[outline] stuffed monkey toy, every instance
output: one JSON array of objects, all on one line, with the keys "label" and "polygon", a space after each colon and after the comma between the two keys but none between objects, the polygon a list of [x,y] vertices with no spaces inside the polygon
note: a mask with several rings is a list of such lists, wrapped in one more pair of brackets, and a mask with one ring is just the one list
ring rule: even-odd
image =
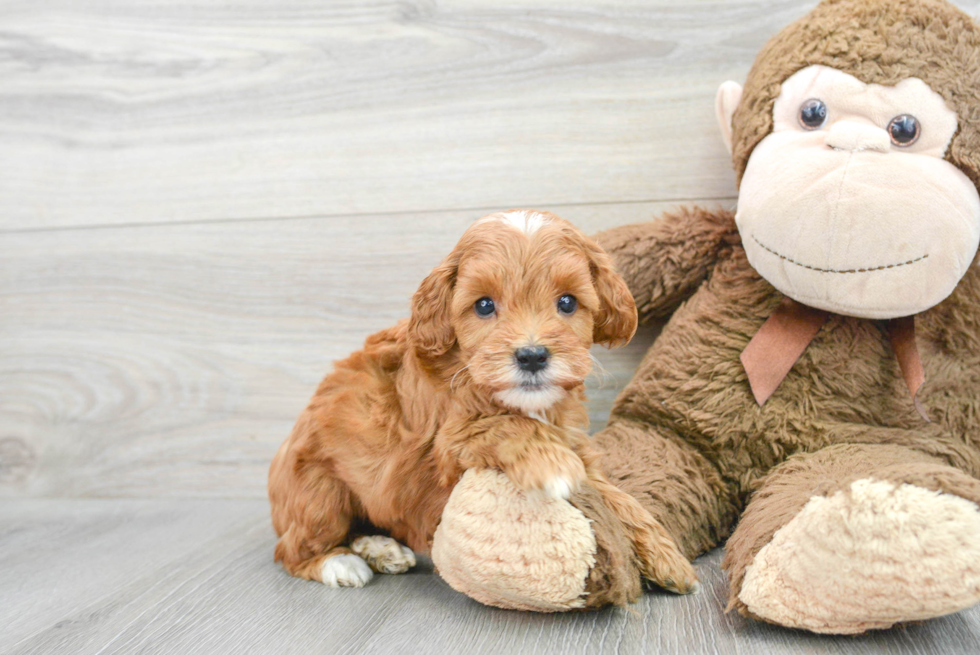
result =
[{"label": "stuffed monkey toy", "polygon": [[631,287],[642,319],[669,317],[669,322],[616,402],[608,427],[594,437],[611,481],[641,501],[692,559],[728,537],[724,566],[730,581],[729,608],[764,621],[825,633],[856,633],[955,612],[980,601],[980,270],[977,253],[980,231],[980,30],[968,16],[943,0],[825,0],[805,17],[776,35],[759,54],[743,88],[730,81],[719,90],[716,111],[738,175],[738,210],[681,209],[652,222],[610,230],[597,237]]}]

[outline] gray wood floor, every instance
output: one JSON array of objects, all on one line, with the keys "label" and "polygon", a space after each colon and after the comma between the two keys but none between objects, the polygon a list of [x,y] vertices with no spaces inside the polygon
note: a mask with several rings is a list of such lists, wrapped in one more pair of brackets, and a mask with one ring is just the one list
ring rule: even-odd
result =
[{"label": "gray wood floor", "polygon": [[[921,625],[855,638],[825,638],[762,625],[724,614],[725,583],[716,551],[698,562],[706,591],[684,599],[651,592],[632,609],[554,616],[489,610],[451,591],[425,563],[408,576],[381,576],[363,591],[333,590],[291,579],[274,566],[264,486],[268,462],[330,363],[357,348],[366,335],[406,315],[409,295],[470,222],[491,210],[522,206],[553,210],[590,231],[647,219],[681,203],[734,204],[734,178],[713,121],[713,92],[724,79],[741,80],[766,38],[814,4],[808,0],[462,0],[455,2],[364,0],[231,0],[165,3],[154,0],[0,0],[0,653],[439,652],[889,653],[980,652],[980,608]],[[596,352],[607,372],[590,380],[592,425],[601,427],[613,399],[657,333],[645,328],[627,349]],[[957,2],[976,17],[980,0]]]},{"label": "gray wood floor", "polygon": [[4,626],[3,652],[10,653],[360,653],[662,653],[666,654],[807,653],[975,653],[980,651],[980,612],[964,612],[922,625],[850,638],[823,637],[758,624],[723,612],[727,584],[718,568],[722,552],[713,552],[697,561],[704,589],[696,596],[678,597],[651,591],[631,609],[551,615],[489,609],[454,592],[432,570],[426,558],[416,570],[400,576],[379,576],[362,590],[334,589],[290,578],[269,560],[274,537],[268,523],[267,504],[259,500],[159,500],[32,499],[0,507],[0,517],[6,529],[0,539],[0,599],[0,625]]}]

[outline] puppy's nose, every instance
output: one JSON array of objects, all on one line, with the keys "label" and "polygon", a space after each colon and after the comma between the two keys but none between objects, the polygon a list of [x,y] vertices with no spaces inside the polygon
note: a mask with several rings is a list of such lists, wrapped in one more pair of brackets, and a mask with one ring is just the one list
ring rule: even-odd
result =
[{"label": "puppy's nose", "polygon": [[545,368],[550,354],[549,350],[543,346],[529,346],[520,348],[515,351],[515,358],[520,369],[529,372],[536,372]]}]

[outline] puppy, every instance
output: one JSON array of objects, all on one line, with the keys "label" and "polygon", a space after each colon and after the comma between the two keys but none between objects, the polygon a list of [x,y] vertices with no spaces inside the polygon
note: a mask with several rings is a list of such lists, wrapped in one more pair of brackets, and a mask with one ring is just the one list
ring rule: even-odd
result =
[{"label": "puppy", "polygon": [[628,529],[644,576],[674,591],[689,592],[697,585],[693,570],[661,525],[633,499],[603,478],[585,432],[584,380],[591,368],[590,345],[627,343],[636,329],[637,313],[633,299],[604,251],[569,223],[547,212],[513,211],[488,215],[471,226],[447,258],[424,280],[413,298],[411,317],[366,339],[364,349],[341,361],[323,381],[272,462],[269,485],[273,524],[279,537],[274,556],[291,575],[335,586],[362,587],[375,572],[400,573],[415,565],[413,550],[427,552],[450,492],[465,469],[491,467],[502,471],[521,489],[565,499],[587,479]]}]

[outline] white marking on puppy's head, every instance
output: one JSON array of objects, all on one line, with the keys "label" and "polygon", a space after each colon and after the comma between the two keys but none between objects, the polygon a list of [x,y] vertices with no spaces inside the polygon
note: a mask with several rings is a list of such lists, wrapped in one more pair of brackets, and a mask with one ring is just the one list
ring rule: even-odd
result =
[{"label": "white marking on puppy's head", "polygon": [[494,220],[502,222],[530,236],[543,227],[551,222],[550,217],[542,213],[530,210],[510,210],[512,211],[501,212],[489,215],[484,219],[485,221]]}]

